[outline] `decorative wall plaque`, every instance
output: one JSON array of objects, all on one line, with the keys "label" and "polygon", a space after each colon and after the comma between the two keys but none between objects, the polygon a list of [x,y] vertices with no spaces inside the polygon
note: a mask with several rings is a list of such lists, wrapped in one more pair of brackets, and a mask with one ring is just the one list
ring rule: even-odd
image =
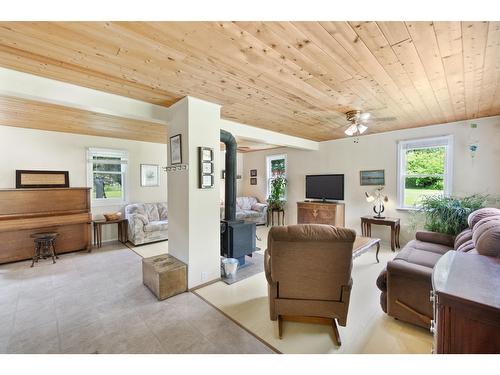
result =
[{"label": "decorative wall plaque", "polygon": [[209,189],[214,187],[214,174],[213,153],[213,149],[206,147],[199,147],[199,189]]}]

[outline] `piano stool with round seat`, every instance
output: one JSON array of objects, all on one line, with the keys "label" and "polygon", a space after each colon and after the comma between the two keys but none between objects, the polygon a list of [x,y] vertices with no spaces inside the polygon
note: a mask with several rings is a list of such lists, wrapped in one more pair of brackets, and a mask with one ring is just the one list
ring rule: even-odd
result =
[{"label": "piano stool with round seat", "polygon": [[45,259],[50,255],[54,263],[56,263],[55,259],[59,259],[55,248],[55,240],[59,234],[54,232],[48,233],[36,233],[29,236],[34,239],[35,248],[34,255],[32,259],[31,267],[33,267],[35,262],[38,262],[39,259]]}]

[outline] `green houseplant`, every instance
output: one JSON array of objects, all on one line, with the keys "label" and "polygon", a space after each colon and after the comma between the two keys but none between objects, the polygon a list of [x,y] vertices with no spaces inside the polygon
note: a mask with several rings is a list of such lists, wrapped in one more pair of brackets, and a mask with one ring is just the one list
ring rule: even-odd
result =
[{"label": "green houseplant", "polygon": [[267,200],[269,207],[269,209],[283,209],[286,202],[285,195],[286,191],[287,181],[285,177],[281,176],[276,176],[271,181],[271,191],[269,196]]},{"label": "green houseplant", "polygon": [[488,196],[480,195],[473,195],[465,197],[448,197],[441,195],[430,195],[422,198],[421,205],[416,215],[424,215],[424,229],[429,231],[443,233],[455,236],[468,227],[467,220],[470,213],[484,206]]}]

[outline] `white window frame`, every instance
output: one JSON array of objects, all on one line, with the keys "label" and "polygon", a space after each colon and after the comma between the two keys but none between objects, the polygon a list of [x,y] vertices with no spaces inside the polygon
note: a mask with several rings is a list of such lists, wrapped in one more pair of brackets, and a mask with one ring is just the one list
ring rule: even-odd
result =
[{"label": "white window frame", "polygon": [[92,206],[107,206],[122,205],[127,203],[128,191],[127,175],[128,157],[128,152],[124,150],[97,148],[87,148],[87,187],[93,188],[93,173],[94,175],[93,166],[93,156],[106,156],[115,158],[120,156],[122,168],[121,172],[110,172],[113,173],[120,173],[122,176],[122,198],[93,198],[93,191],[91,191]]},{"label": "white window frame", "polygon": [[[268,199],[271,192],[270,189],[270,182],[272,174],[271,167],[271,161],[275,160],[284,159],[285,161],[285,170],[284,177],[287,178],[288,169],[287,158],[287,154],[279,154],[275,155],[270,155],[266,157],[266,186],[267,184],[266,191],[266,196]],[[287,197],[287,192],[285,189],[285,200]]]},{"label": "white window frame", "polygon": [[444,177],[443,185],[444,183],[443,195],[448,196],[452,193],[453,170],[453,136],[450,135],[426,138],[398,141],[398,187],[397,191],[398,201],[398,209],[403,210],[411,210],[418,209],[418,207],[409,206],[405,206],[404,202],[405,180],[407,175],[406,172],[406,151],[413,149],[428,148],[445,146],[445,152]]}]

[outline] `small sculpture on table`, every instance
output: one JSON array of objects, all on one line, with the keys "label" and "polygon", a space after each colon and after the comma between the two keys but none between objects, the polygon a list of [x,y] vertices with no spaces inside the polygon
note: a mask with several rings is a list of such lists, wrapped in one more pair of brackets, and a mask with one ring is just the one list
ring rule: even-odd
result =
[{"label": "small sculpture on table", "polygon": [[377,188],[373,194],[369,194],[368,192],[365,192],[366,199],[368,203],[374,202],[373,211],[377,214],[373,217],[381,219],[386,217],[381,215],[385,210],[384,202],[388,202],[388,198],[387,195],[382,195],[383,186],[381,186]]}]

